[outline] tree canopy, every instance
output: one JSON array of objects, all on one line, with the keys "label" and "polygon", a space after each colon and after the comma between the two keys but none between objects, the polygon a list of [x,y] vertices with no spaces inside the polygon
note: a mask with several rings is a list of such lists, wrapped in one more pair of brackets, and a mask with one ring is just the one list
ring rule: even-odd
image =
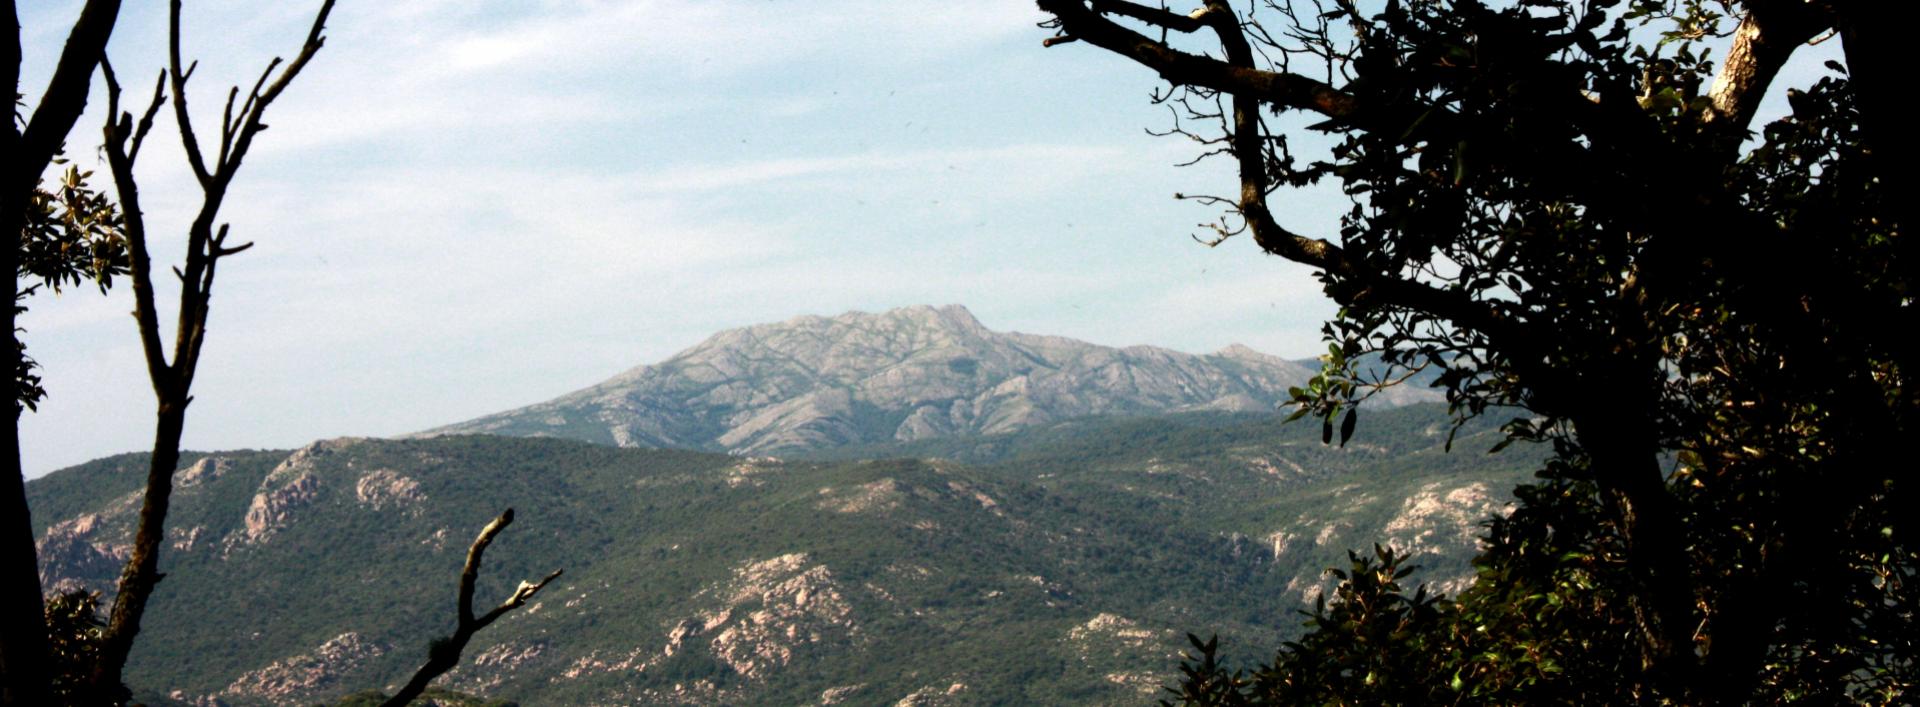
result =
[{"label": "tree canopy", "polygon": [[[1323,329],[1331,344],[1325,371],[1295,397],[1333,435],[1351,435],[1357,402],[1421,369],[1436,372],[1458,416],[1510,415],[1509,440],[1551,444],[1556,453],[1510,517],[1492,520],[1476,586],[1450,601],[1404,591],[1399,556],[1356,557],[1334,601],[1314,614],[1308,636],[1250,675],[1230,674],[1198,640],[1182,698],[1196,703],[1493,701],[1500,702],[1896,701],[1915,681],[1914,545],[1901,457],[1919,401],[1910,388],[1913,252],[1901,236],[1909,148],[1891,132],[1888,3],[1664,0],[1395,0],[1381,4],[1263,0],[1245,11],[1211,0],[1186,14],[1120,0],[1039,0],[1057,33],[1047,44],[1088,43],[1157,71],[1171,86],[1155,99],[1174,109],[1173,132],[1238,166],[1235,197],[1193,197],[1223,209],[1212,239],[1251,236],[1266,252],[1313,266],[1341,313]],[[1846,53],[1816,84],[1789,88],[1790,116],[1754,126],[1760,104],[1797,48],[1836,34]],[[1298,225],[1269,203],[1277,192],[1315,184],[1336,185],[1352,203],[1338,223]],[[1314,155],[1296,145],[1303,130],[1328,134],[1332,147]]]}]

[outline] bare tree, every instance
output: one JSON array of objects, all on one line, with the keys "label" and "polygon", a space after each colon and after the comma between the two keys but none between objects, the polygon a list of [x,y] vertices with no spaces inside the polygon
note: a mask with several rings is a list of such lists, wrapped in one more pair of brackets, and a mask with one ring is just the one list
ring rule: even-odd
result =
[{"label": "bare tree", "polygon": [[[38,705],[49,701],[46,632],[36,554],[19,453],[18,419],[23,409],[16,399],[13,416],[0,432],[0,520],[0,598],[0,705]],[[4,181],[0,186],[0,232],[18,235],[25,224],[29,200],[42,175],[84,109],[95,66],[101,59],[119,11],[119,0],[88,0],[74,25],[53,74],[30,120],[10,119],[0,135],[0,154],[6,154]],[[0,72],[20,96],[21,43],[18,15],[14,0],[4,0],[11,34],[0,46]],[[13,274],[19,267],[19,250],[12,246],[5,248],[3,269],[9,273],[9,303],[19,291]],[[16,329],[16,310],[4,306],[4,327],[9,333]]]},{"label": "bare tree", "polygon": [[[93,660],[87,684],[68,697],[85,704],[118,704],[130,697],[121,678],[148,602],[162,575],[157,569],[191,389],[204,344],[212,293],[220,260],[250,248],[251,243],[228,245],[229,224],[215,225],[231,184],[264,123],[265,113],[324,44],[324,28],[335,2],[324,0],[298,53],[290,63],[274,58],[243,97],[239,86],[229,89],[214,151],[204,149],[190,117],[186,89],[197,63],[182,65],[182,0],[172,0],[169,8],[168,61],[139,117],[121,107],[122,88],[103,50],[118,3],[93,0],[83,12],[47,94],[26,131],[10,131],[5,140],[15,161],[7,189],[22,186],[18,200],[8,191],[4,224],[15,234],[26,224],[27,199],[83,108],[94,65],[98,63],[107,84],[109,100],[103,146],[119,197],[129,276],[133,282],[137,328],[157,405],[155,434],[144,497],[134,541],[98,644],[89,647]],[[33,540],[19,466],[17,426],[7,426],[5,455],[14,468],[0,492],[6,515],[20,519],[4,543],[5,583],[0,588],[0,673],[5,673],[5,705],[51,705],[46,627]],[[170,105],[186,157],[203,197],[188,231],[184,264],[173,270],[180,283],[179,310],[169,354],[159,320],[148,231],[133,169],[161,108]],[[472,601],[484,551],[515,517],[511,508],[485,527],[469,550],[459,584],[457,624],[451,636],[432,642],[428,660],[389,704],[407,704],[458,662],[462,650],[476,633],[530,599],[562,573],[558,570],[535,582],[523,582],[509,598],[483,615],[474,615]],[[17,79],[19,58],[17,37],[6,63]],[[18,269],[22,257],[18,248],[8,249],[9,267]]]},{"label": "bare tree", "polygon": [[[171,0],[169,12],[169,63],[156,82],[152,99],[136,122],[132,113],[121,111],[121,89],[109,62],[101,61],[108,88],[109,111],[103,141],[124,216],[139,336],[157,403],[157,421],[143,504],[130,554],[120,580],[91,682],[97,699],[125,700],[121,677],[152,591],[163,576],[157,571],[187,408],[192,401],[191,388],[204,345],[211,297],[220,260],[248,249],[252,243],[229,245],[229,224],[216,224],[224,199],[256,136],[265,129],[264,114],[324,44],[323,31],[335,0],[324,0],[298,53],[288,64],[275,57],[242,100],[239,86],[229,90],[214,153],[205,151],[191,120],[185,88],[197,63],[182,66],[181,0]],[[161,106],[170,103],[188,163],[202,191],[201,204],[188,229],[184,265],[174,270],[181,287],[171,357],[164,347],[156,302],[148,232],[133,168]]]}]

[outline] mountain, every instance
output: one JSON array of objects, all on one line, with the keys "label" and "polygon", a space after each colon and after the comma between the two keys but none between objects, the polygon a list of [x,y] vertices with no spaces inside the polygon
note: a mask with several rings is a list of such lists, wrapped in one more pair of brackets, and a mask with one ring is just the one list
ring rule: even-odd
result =
[{"label": "mountain", "polygon": [[[1280,425],[1277,415],[1207,412],[1140,418],[1080,418],[987,437],[920,439],[891,449],[921,458],[813,461],[592,445],[572,440],[483,436],[326,440],[298,450],[188,453],[178,478],[159,584],[127,676],[150,704],[312,705],[372,688],[392,690],[422,659],[429,641],[451,629],[457,572],[468,541],[500,509],[515,507],[519,519],[490,548],[477,599],[498,602],[518,582],[564,567],[566,574],[532,603],[479,634],[444,687],[531,704],[1145,704],[1176,674],[1185,633],[1220,634],[1236,655],[1262,655],[1299,630],[1298,611],[1327,586],[1321,571],[1379,540],[1414,551],[1429,580],[1460,588],[1481,518],[1500,511],[1533,459],[1479,454],[1500,436],[1490,420],[1463,428],[1446,455],[1449,422],[1440,406],[1423,405],[1363,414],[1357,437],[1343,448],[1321,445],[1317,425]],[[47,588],[110,590],[136,516],[146,457],[122,454],[32,480],[28,489]]]},{"label": "mountain", "polygon": [[[1481,520],[1501,511],[1538,457],[1443,452],[1488,448],[1501,434],[1488,419],[1455,430],[1442,405],[1368,406],[1355,438],[1341,448],[1321,444],[1317,425],[1282,425],[1273,410],[1313,369],[1236,345],[1209,356],[988,330],[961,306],[810,317],[723,332],[673,357],[551,401],[395,440],[329,439],[299,449],[185,454],[176,480],[163,573],[126,676],[143,701],[162,706],[362,704],[369,689],[391,690],[421,663],[427,643],[450,630],[457,576],[469,538],[505,507],[521,518],[489,550],[480,599],[506,596],[517,582],[564,567],[561,581],[481,634],[440,688],[532,704],[1142,704],[1175,677],[1186,633],[1219,634],[1241,655],[1264,655],[1300,630],[1298,613],[1331,586],[1323,571],[1380,541],[1413,553],[1425,579],[1450,592],[1466,586]],[[107,457],[28,483],[46,589],[111,592],[137,519],[145,456]],[[1438,396],[1412,387],[1373,402],[1412,403]]]},{"label": "mountain", "polygon": [[[1145,415],[1192,411],[1270,411],[1313,374],[1316,366],[1285,360],[1238,345],[1204,356],[1147,346],[1111,348],[1065,338],[988,330],[964,306],[908,307],[875,314],[852,312],[831,318],[813,316],[725,331],[658,364],[638,367],[593,386],[550,401],[424,432],[424,436],[473,433],[571,438],[615,446],[695,449],[760,454],[948,437],[1001,434],[1068,419],[1098,415]],[[1433,391],[1408,387],[1377,400],[1387,405],[1440,399]]]}]

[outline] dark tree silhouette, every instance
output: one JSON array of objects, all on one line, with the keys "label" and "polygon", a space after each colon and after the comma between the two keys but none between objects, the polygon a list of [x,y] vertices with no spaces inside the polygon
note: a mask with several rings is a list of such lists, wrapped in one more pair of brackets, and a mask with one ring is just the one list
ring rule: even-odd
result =
[{"label": "dark tree silhouette", "polygon": [[[43,705],[50,699],[45,621],[38,577],[38,566],[19,455],[18,419],[23,403],[15,394],[13,417],[0,432],[0,705]],[[59,154],[66,137],[84,109],[94,72],[116,22],[119,0],[88,0],[77,18],[52,75],[29,120],[16,116],[0,134],[0,153],[6,156],[4,183],[0,183],[0,232],[19,234],[26,228],[35,192],[48,165]],[[17,9],[13,0],[5,0],[4,10],[12,33],[0,46],[0,75],[19,97],[22,52]],[[21,248],[4,248],[6,261],[0,269],[14,274],[21,270]],[[17,310],[5,307],[4,328],[10,332],[16,330]],[[18,301],[19,281],[11,279],[9,300]],[[16,359],[16,381],[23,365]],[[17,357],[25,354],[16,347]]]},{"label": "dark tree silhouette", "polygon": [[[1494,522],[1478,585],[1452,605],[1413,601],[1422,620],[1377,635],[1357,606],[1320,614],[1314,639],[1288,650],[1252,683],[1213,678],[1211,698],[1369,702],[1384,673],[1320,662],[1307,647],[1380,636],[1429,647],[1435,661],[1391,678],[1438,691],[1420,699],[1521,701],[1714,701],[1897,694],[1913,681],[1915,555],[1902,458],[1920,402],[1906,376],[1914,367],[1913,247],[1902,238],[1911,150],[1891,125],[1893,3],[1779,0],[1395,1],[1361,7],[1348,0],[1261,0],[1244,14],[1222,0],[1196,1],[1190,14],[1119,0],[1039,0],[1058,32],[1047,44],[1088,43],[1158,72],[1171,86],[1155,99],[1174,110],[1173,131],[1236,163],[1240,179],[1233,197],[1188,196],[1225,210],[1207,241],[1247,235],[1268,253],[1313,266],[1342,313],[1323,330],[1334,345],[1325,371],[1297,395],[1302,413],[1321,417],[1327,437],[1350,435],[1358,402],[1418,369],[1433,369],[1459,416],[1511,412],[1510,439],[1551,442],[1558,453],[1512,517]],[[1754,115],[1786,60],[1808,41],[1838,33],[1850,65],[1788,95],[1794,114],[1754,132]],[[1339,223],[1302,228],[1269,203],[1278,189],[1336,183],[1353,203]],[[1390,582],[1351,583],[1398,561],[1355,558],[1348,596],[1404,598]],[[1329,135],[1331,148],[1312,154],[1296,138],[1306,131]],[[1717,62],[1703,43],[1718,36],[1731,46]]]}]

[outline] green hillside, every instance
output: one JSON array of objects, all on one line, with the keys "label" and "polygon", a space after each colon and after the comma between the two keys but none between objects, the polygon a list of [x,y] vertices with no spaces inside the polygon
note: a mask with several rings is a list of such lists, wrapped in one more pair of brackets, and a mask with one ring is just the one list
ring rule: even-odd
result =
[{"label": "green hillside", "polygon": [[[143,695],[236,704],[308,704],[398,683],[419,663],[429,639],[450,630],[455,579],[468,541],[494,514],[511,505],[521,519],[489,550],[480,600],[503,598],[516,583],[565,567],[567,574],[532,603],[480,635],[446,686],[468,693],[532,704],[657,703],[960,703],[1141,704],[1172,674],[1187,631],[1224,634],[1241,646],[1274,646],[1298,628],[1297,610],[1321,585],[1319,571],[1379,539],[1426,551],[1432,578],[1446,582],[1464,575],[1476,522],[1500,504],[1528,466],[1518,453],[1489,458],[1484,428],[1465,429],[1448,455],[1443,411],[1427,405],[1371,415],[1347,449],[1322,446],[1313,425],[1279,425],[1273,416],[1202,415],[1061,423],[1010,436],[937,440],[863,452],[896,455],[888,460],[747,458],[679,451],[620,449],[564,440],[490,437],[324,441],[295,452],[248,451],[189,456],[181,476],[160,585],[128,677]],[[57,472],[29,486],[50,585],[110,587],[144,460],[128,454]]]}]

